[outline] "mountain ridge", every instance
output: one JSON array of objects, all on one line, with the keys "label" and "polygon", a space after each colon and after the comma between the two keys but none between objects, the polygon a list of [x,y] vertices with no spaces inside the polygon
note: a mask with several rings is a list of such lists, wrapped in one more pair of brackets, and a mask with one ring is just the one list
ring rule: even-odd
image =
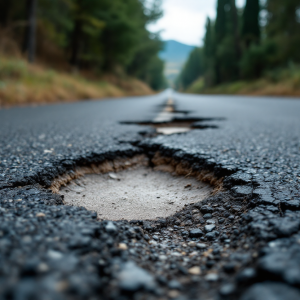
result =
[{"label": "mountain ridge", "polygon": [[159,55],[161,59],[165,60],[166,61],[176,61],[185,62],[188,57],[190,53],[196,46],[189,45],[179,42],[175,40],[167,40],[163,42],[165,43],[165,45],[164,50],[160,51]]},{"label": "mountain ridge", "polygon": [[167,40],[163,42],[165,43],[165,45],[164,50],[163,50],[159,53],[159,57],[163,60],[165,61],[165,68],[164,72],[166,77],[172,86],[177,77],[180,73],[191,52],[196,46],[193,46],[182,43],[175,40]]}]

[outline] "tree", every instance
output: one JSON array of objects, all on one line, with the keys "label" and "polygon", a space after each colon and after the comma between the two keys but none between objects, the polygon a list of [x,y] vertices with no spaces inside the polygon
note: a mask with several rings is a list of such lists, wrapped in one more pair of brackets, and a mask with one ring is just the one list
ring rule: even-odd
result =
[{"label": "tree", "polygon": [[205,75],[204,77],[206,86],[212,86],[214,85],[216,80],[215,71],[215,54],[216,48],[215,50],[214,31],[214,27],[210,19],[211,18],[207,18],[206,27],[206,31],[204,39],[204,50],[203,48],[204,64]]},{"label": "tree", "polygon": [[0,1],[0,24],[5,27],[6,25],[7,27],[10,18],[10,14],[12,9],[13,3],[13,1]]},{"label": "tree", "polygon": [[145,78],[140,78],[143,79],[152,89],[156,90],[160,90],[166,87],[167,85],[166,80],[164,76],[164,63],[159,57],[155,56],[153,56],[147,68],[144,73]]},{"label": "tree", "polygon": [[259,0],[247,0],[243,14],[242,21],[242,36],[245,44],[247,48],[253,43],[258,43],[260,40],[260,28],[259,21],[260,7]]},{"label": "tree", "polygon": [[[107,12],[108,4],[107,6],[107,1],[87,0],[71,0],[73,1],[70,7],[71,11],[71,16],[73,23],[73,29],[70,35],[70,64],[75,67],[79,67],[79,65],[85,53],[86,53],[91,49],[86,49],[91,43],[89,38],[95,39],[99,39],[101,31],[104,26],[104,22],[102,21],[100,16],[101,10],[105,7]],[[83,48],[85,43],[85,49]]]},{"label": "tree", "polygon": [[[35,58],[35,47],[40,58],[46,63],[60,67],[66,68],[66,62],[78,69],[93,70],[100,72],[114,72],[120,75],[130,75],[144,80],[150,84],[157,87],[159,77],[163,82],[163,62],[158,59],[158,54],[162,46],[159,35],[151,34],[147,29],[148,24],[157,20],[162,15],[161,0],[100,0],[29,0],[23,1],[11,0],[9,1],[0,1],[0,20],[1,32],[9,32],[11,40],[27,54],[30,61],[33,62]],[[154,69],[160,74],[154,76]]]},{"label": "tree", "polygon": [[179,77],[178,82],[180,86],[184,89],[186,89],[196,80],[201,76],[204,74],[203,49],[201,48],[195,48],[190,54],[188,59]]},{"label": "tree", "polygon": [[217,13],[215,28],[215,45],[216,49],[215,58],[215,74],[216,84],[234,80],[238,78],[239,76],[238,64],[240,55],[239,50],[238,21],[236,5],[235,4],[235,0],[218,0]]},{"label": "tree", "polygon": [[223,41],[227,34],[228,20],[228,12],[230,9],[230,0],[218,0],[217,5],[217,15],[215,25],[215,33],[216,43],[217,45]]},{"label": "tree", "polygon": [[242,75],[244,79],[253,79],[261,77],[266,70],[274,68],[278,63],[277,56],[278,58],[278,45],[270,40],[268,40],[261,44],[256,44],[254,43],[245,51],[240,63]]},{"label": "tree", "polygon": [[300,33],[299,4],[299,0],[287,0],[283,1],[277,0],[268,0],[266,6],[268,13],[268,20],[266,28],[266,33],[268,38],[276,41],[280,49],[280,59],[283,64],[287,64],[289,61],[300,62],[300,53],[299,49],[300,45],[300,38],[299,31]]}]

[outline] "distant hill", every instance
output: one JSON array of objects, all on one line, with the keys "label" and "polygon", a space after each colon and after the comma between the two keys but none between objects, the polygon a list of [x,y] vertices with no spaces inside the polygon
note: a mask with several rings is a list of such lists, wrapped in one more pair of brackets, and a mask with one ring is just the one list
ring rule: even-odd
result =
[{"label": "distant hill", "polygon": [[190,53],[194,48],[194,46],[187,45],[176,41],[174,40],[167,40],[169,41],[165,41],[164,50],[159,53],[160,58],[166,61],[177,62],[185,62]]},{"label": "distant hill", "polygon": [[169,41],[165,41],[165,45],[164,50],[159,53],[160,58],[164,60],[166,64],[165,67],[165,74],[171,85],[173,83],[176,78],[179,74],[182,68],[190,53],[195,47],[190,45],[188,45],[178,42],[174,40],[167,40]]}]

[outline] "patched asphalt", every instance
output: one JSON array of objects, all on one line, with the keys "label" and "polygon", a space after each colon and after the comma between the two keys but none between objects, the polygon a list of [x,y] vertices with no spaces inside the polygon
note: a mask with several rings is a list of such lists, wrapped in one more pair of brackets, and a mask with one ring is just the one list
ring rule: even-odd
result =
[{"label": "patched asphalt", "polygon": [[[169,96],[167,92],[154,96],[0,110],[0,298],[5,299],[240,299],[300,299],[300,273],[300,103],[298,99],[230,96],[199,96],[172,94],[177,112],[189,112],[175,121],[190,120],[197,123],[199,128],[183,134],[154,137],[155,128],[124,123],[146,123],[154,120],[167,102]],[[207,170],[224,179],[222,192],[202,202],[191,205],[171,217],[152,222],[140,221],[123,222],[98,221],[95,213],[82,208],[63,205],[63,199],[47,189],[55,178],[77,167],[146,153],[150,159],[157,153],[188,164],[196,171]]]}]

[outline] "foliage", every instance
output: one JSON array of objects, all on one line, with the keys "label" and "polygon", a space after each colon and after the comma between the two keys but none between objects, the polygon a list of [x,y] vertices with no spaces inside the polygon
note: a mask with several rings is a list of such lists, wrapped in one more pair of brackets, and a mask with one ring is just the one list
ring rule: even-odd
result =
[{"label": "foliage", "polygon": [[[277,74],[276,70],[287,68],[290,64],[299,65],[300,61],[300,11],[299,0],[268,0],[264,1],[264,5],[258,0],[247,0],[244,9],[239,13],[235,4],[235,0],[217,0],[217,14],[215,22],[208,19],[206,25],[206,34],[204,38],[203,50],[197,59],[204,61],[202,74],[198,73],[198,77],[203,76],[191,86],[204,90],[210,88],[215,91],[217,87],[231,86],[233,93],[236,87],[240,90],[241,84],[234,85],[232,82],[243,82],[260,78],[266,78],[268,74]],[[178,80],[182,80],[186,72],[192,72],[191,66],[189,71],[184,69]],[[263,19],[261,20],[260,12],[264,8]],[[182,84],[185,89],[188,87]]]},{"label": "foliage", "polygon": [[260,45],[252,44],[249,49],[245,51],[240,63],[243,78],[253,79],[261,77],[266,69],[271,69],[269,68],[275,67],[278,61],[278,46],[275,42],[271,41],[267,41]]},{"label": "foliage", "polygon": [[268,22],[266,28],[266,33],[269,38],[275,39],[279,47],[280,55],[280,59],[282,64],[287,64],[291,61],[296,63],[300,62],[300,53],[299,49],[300,45],[300,5],[298,0],[287,0],[283,1],[275,0],[268,0],[266,7],[269,13],[268,16]]},{"label": "foliage", "polygon": [[262,77],[258,79],[250,80],[241,80],[229,83],[225,83],[217,86],[211,87],[207,87],[205,86],[202,78],[200,78],[196,81],[188,88],[187,92],[193,93],[210,94],[229,94],[256,95],[281,96],[285,95],[288,96],[300,96],[300,65],[291,64],[291,65],[285,68],[281,69],[277,69],[266,71]]},{"label": "foliage", "polygon": [[[150,70],[149,66],[152,61],[158,61],[157,56],[162,46],[158,36],[150,33],[146,28],[147,24],[155,21],[162,16],[161,0],[153,0],[149,1],[143,0],[64,0],[38,0],[37,23],[37,50],[38,58],[42,59],[51,65],[51,61],[60,60],[61,65],[69,64],[76,69],[87,69],[102,72],[122,73],[142,78],[148,78],[146,72]],[[15,39],[19,44],[20,49],[26,50],[27,28],[26,1],[9,0],[0,2],[0,29],[9,29],[13,28],[12,32]],[[148,80],[149,85],[153,81],[161,80],[163,85],[164,79],[161,71],[155,80]],[[159,73],[162,68],[156,68]],[[154,78],[153,74],[149,77]]]},{"label": "foliage", "polygon": [[260,39],[260,32],[259,19],[260,5],[259,0],[253,0],[251,1],[247,1],[246,4],[243,14],[242,35],[242,37],[247,47],[248,47],[253,43],[258,43]]},{"label": "foliage", "polygon": [[161,90],[167,87],[166,79],[165,79],[163,74],[164,68],[164,63],[161,59],[157,57],[153,57],[153,59],[149,62],[148,67],[148,69],[144,73],[144,77],[140,78],[145,80],[142,80],[146,82],[155,90]]},{"label": "foliage", "polygon": [[198,77],[203,75],[204,73],[203,49],[201,48],[195,48],[191,53],[182,71],[178,80],[178,84],[180,88],[185,89],[195,81]]}]

